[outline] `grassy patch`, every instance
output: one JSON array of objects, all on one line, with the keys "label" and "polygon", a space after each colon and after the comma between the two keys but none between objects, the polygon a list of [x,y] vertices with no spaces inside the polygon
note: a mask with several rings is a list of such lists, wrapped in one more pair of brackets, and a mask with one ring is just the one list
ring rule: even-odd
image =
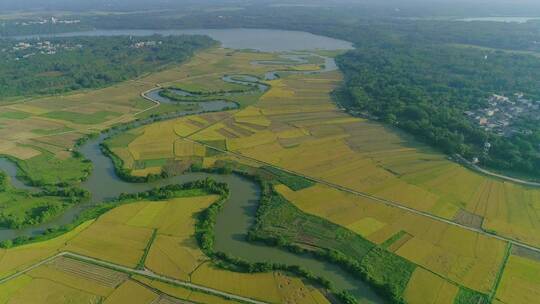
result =
[{"label": "grassy patch", "polygon": [[129,132],[124,132],[120,134],[112,137],[112,138],[106,140],[108,146],[111,148],[127,147],[130,143],[138,137],[140,136],[140,134],[136,134]]},{"label": "grassy patch", "polygon": [[169,104],[163,103],[159,105],[160,106],[141,113],[136,117],[142,119],[147,118],[154,115],[158,115],[183,111],[190,111],[194,110],[199,106],[195,105],[191,105],[179,103],[177,104]]},{"label": "grassy patch", "polygon": [[160,167],[165,165],[169,159],[163,158],[165,159],[155,159],[143,160],[144,168],[155,167]]},{"label": "grassy patch", "polygon": [[31,114],[25,112],[15,111],[6,111],[8,112],[4,112],[0,113],[0,118],[16,119],[19,120],[25,119],[31,116]]},{"label": "grassy patch", "polygon": [[265,189],[265,191],[271,191],[271,194],[267,194],[260,206],[258,213],[257,222],[251,233],[263,239],[272,239],[279,244],[292,244],[301,248],[314,249],[335,250],[347,256],[358,260],[363,258],[374,246],[372,243],[346,229],[321,218],[304,213],[277,193],[269,189]]},{"label": "grassy patch", "polygon": [[212,141],[201,141],[202,144],[208,145],[206,148],[205,153],[205,157],[211,157],[221,155],[225,152],[220,151],[222,150],[226,152],[227,148],[226,140],[216,140]]},{"label": "grassy patch", "polygon": [[64,128],[52,129],[35,129],[31,132],[39,135],[50,135],[59,133],[72,131],[74,129],[67,127],[62,127]]},{"label": "grassy patch", "polygon": [[273,167],[267,166],[263,166],[262,169],[267,172],[271,173],[281,183],[288,187],[292,190],[297,191],[313,186],[315,183],[303,177],[283,171],[279,169]]},{"label": "grassy patch", "polygon": [[232,83],[228,83],[220,80],[212,83],[214,85],[210,86],[205,82],[197,83],[186,83],[176,84],[171,88],[182,90],[193,94],[212,95],[221,94],[229,92],[241,92],[250,91],[254,89],[250,87]]},{"label": "grassy patch", "polygon": [[34,185],[50,185],[62,183],[76,183],[86,178],[89,174],[92,167],[91,163],[87,162],[81,158],[74,158],[60,159],[55,157],[52,153],[45,151],[40,151],[43,152],[39,155],[26,160],[17,160],[17,163],[21,170],[22,178]]},{"label": "grassy patch", "polygon": [[462,287],[461,287],[457,295],[454,300],[454,304],[485,304],[489,303],[488,296],[486,295],[473,290]]},{"label": "grassy patch", "polygon": [[416,267],[417,266],[403,258],[378,247],[376,247],[367,254],[361,261],[361,267],[368,280],[381,288],[385,293],[389,294],[392,298],[399,303],[406,288],[410,278]]},{"label": "grassy patch", "polygon": [[223,154],[225,153],[221,151],[208,146],[205,152],[205,156],[207,157],[211,157],[218,156]]},{"label": "grassy patch", "polygon": [[223,150],[227,150],[227,147],[226,140],[212,140],[210,141],[199,141],[203,144],[213,147],[217,149]]},{"label": "grassy patch", "polygon": [[35,197],[23,191],[10,190],[12,191],[0,192],[0,226],[15,228],[41,223],[60,213],[71,205],[64,197],[42,196]]},{"label": "grassy patch", "polygon": [[100,111],[90,114],[80,113],[65,111],[54,111],[41,115],[48,118],[49,118],[67,121],[74,123],[81,124],[85,124],[89,125],[102,123],[108,120],[108,119],[120,116],[120,114],[116,112],[106,111]]},{"label": "grassy patch", "polygon": [[149,253],[152,246],[157,236],[157,229],[154,229],[151,237],[147,244],[146,249],[145,247],[144,253],[141,258],[137,266],[137,269],[142,270],[143,270]]},{"label": "grassy patch", "polygon": [[489,295],[489,299],[491,303],[492,301],[495,296],[501,282],[503,274],[507,264],[512,251],[512,244],[508,243],[506,248],[504,257],[500,267],[497,273],[493,287]]},{"label": "grassy patch", "polygon": [[391,237],[385,241],[380,245],[382,248],[386,249],[394,243],[403,237],[406,233],[405,231],[399,231],[399,232],[395,234]]}]

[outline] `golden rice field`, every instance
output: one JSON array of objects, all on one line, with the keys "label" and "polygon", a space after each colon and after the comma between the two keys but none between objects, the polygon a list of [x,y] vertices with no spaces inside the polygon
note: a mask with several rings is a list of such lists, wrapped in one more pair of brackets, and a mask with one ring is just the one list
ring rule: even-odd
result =
[{"label": "golden rice field", "polygon": [[[61,95],[34,99],[20,103],[0,106],[0,126],[0,153],[24,160],[41,155],[44,151],[49,152],[61,159],[72,157],[67,150],[72,148],[77,139],[90,132],[97,132],[119,123],[131,121],[145,110],[156,105],[142,98],[140,94],[159,85],[165,86],[186,82],[195,84],[212,80],[213,86],[226,83],[220,80],[224,74],[241,72],[260,75],[275,67],[249,64],[255,60],[276,60],[279,55],[245,51],[234,51],[216,48],[196,54],[193,59],[186,63],[136,80],[123,82],[103,89],[83,91]],[[162,150],[158,147],[155,151],[149,151],[147,157],[164,155],[168,149]],[[182,125],[181,131],[190,130]],[[141,173],[155,173],[150,171]]]},{"label": "golden rice field", "polygon": [[531,256],[516,254],[515,253],[510,255],[501,279],[499,287],[494,298],[502,303],[516,303],[523,304],[528,303],[532,304],[536,303],[540,303],[540,259],[538,255],[534,256]]},{"label": "golden rice field", "polygon": [[[144,277],[136,276],[130,279],[126,276],[115,288],[107,288],[92,279],[57,271],[52,273],[50,266],[43,266],[34,270],[29,274],[18,277],[0,286],[0,303],[48,303],[98,303],[121,304],[125,303],[146,304],[179,304],[191,300],[197,303],[214,304],[220,304],[239,303],[219,297],[151,280]],[[95,267],[97,272],[106,272],[110,270],[96,266],[89,265],[85,267]]]},{"label": "golden rice field", "polygon": [[460,222],[464,214],[475,217],[474,226],[479,225],[484,229],[534,245],[540,245],[540,190],[482,176],[448,160],[442,155],[416,142],[397,131],[376,123],[352,117],[336,108],[331,101],[329,94],[342,79],[338,72],[315,75],[294,75],[270,82],[273,88],[262,97],[256,105],[233,114],[231,118],[202,129],[189,137],[194,140],[203,142],[225,140],[228,150],[290,170],[363,192],[441,217]]},{"label": "golden rice field", "polygon": [[[180,259],[173,259],[174,262],[183,263],[184,268],[195,267],[200,264],[194,256],[197,252],[200,259],[203,255],[198,249],[192,237],[195,222],[193,218],[193,214],[206,208],[216,200],[215,195],[207,197],[185,198],[174,199],[166,202],[143,202],[131,204],[114,209],[101,217],[89,227],[80,233],[68,243],[65,249],[69,251],[131,267],[137,266],[152,235],[153,229],[157,229],[158,237],[151,250],[148,261],[150,269],[170,269],[166,268],[159,268],[160,263],[153,263],[155,256],[164,257],[159,253],[173,254]],[[175,244],[183,244],[191,240],[192,246],[175,246]],[[177,238],[167,243],[168,237]],[[194,266],[187,261],[195,261]],[[192,258],[185,261],[186,256]]]},{"label": "golden rice field", "polygon": [[[113,293],[115,289],[127,279],[127,275],[101,267],[67,258],[59,258],[50,264],[45,265],[32,270],[27,275],[35,279],[46,280],[53,281],[62,285],[75,289],[82,290],[96,296],[105,297]],[[60,266],[55,264],[58,263],[69,264],[66,266]]]},{"label": "golden rice field", "polygon": [[391,248],[395,253],[441,276],[468,287],[486,293],[490,291],[495,281],[497,272],[503,259],[506,244],[504,242],[420,216],[383,205],[355,195],[343,192],[327,186],[318,185],[295,192],[284,186],[278,186],[277,190],[285,197],[305,212],[319,216],[346,227],[375,243],[380,244],[403,230],[410,236],[399,242],[399,246]]},{"label": "golden rice field", "polygon": [[410,303],[427,303],[450,304],[454,303],[454,300],[458,292],[458,286],[455,285],[428,271],[421,268],[417,268],[410,280],[405,291],[404,298]]},{"label": "golden rice field", "polygon": [[[0,278],[26,268],[60,252],[68,251],[133,268],[138,264],[154,228],[158,234],[151,246],[146,260],[145,267],[155,273],[223,291],[274,303],[328,304],[326,298],[316,289],[305,284],[301,280],[278,273],[256,274],[240,274],[215,268],[199,249],[194,236],[195,215],[210,206],[218,197],[210,196],[180,198],[156,202],[138,202],[120,206],[58,238],[39,243],[3,250],[0,263],[3,268]],[[218,296],[203,293],[138,276],[133,277],[118,271],[66,257],[59,257],[0,285],[0,303],[127,303],[156,304],[180,303],[179,299],[200,303],[219,304],[237,303]]]},{"label": "golden rice field", "polygon": [[75,229],[57,238],[43,242],[35,243],[8,249],[0,249],[0,277],[5,277],[39,262],[64,250],[67,243],[91,225],[94,221],[88,221]]},{"label": "golden rice field", "polygon": [[139,276],[134,276],[133,279],[152,288],[154,288],[174,297],[178,298],[196,302],[216,304],[225,304],[238,303],[238,302],[220,297],[195,291],[179,286],[172,285],[161,282],[156,280],[152,280],[145,277]]},{"label": "golden rice field", "polygon": [[[143,127],[145,134],[136,139],[138,146],[130,145],[130,154],[145,160],[146,155],[165,157],[203,157],[203,163],[211,165],[212,161],[190,142],[179,139],[184,137],[207,144],[226,142],[219,147],[245,156],[385,199],[444,218],[491,231],[535,245],[540,244],[540,212],[540,191],[482,176],[466,169],[402,134],[379,124],[352,117],[336,108],[328,94],[341,82],[341,76],[337,71],[318,75],[292,75],[269,82],[273,87],[256,104],[216,119],[208,119],[208,114],[160,123],[155,127]],[[484,293],[489,293],[493,287],[503,259],[506,244],[501,241],[390,207],[320,185],[296,192],[279,189],[285,196],[306,212],[320,216],[350,229],[376,243],[380,244],[402,230],[408,235],[390,248],[395,253],[436,274],[441,282],[451,281]],[[446,283],[440,283],[440,293],[429,295],[450,301],[455,290]],[[160,143],[162,155],[152,155],[153,145],[147,145],[153,138]],[[409,286],[408,297],[419,298],[417,283]],[[427,280],[426,275],[418,274],[417,281]]]},{"label": "golden rice field", "polygon": [[239,273],[234,273],[216,268],[210,262],[202,265],[192,274],[192,282],[218,289],[235,294],[240,294],[245,295],[251,298],[273,303],[316,303],[318,304],[329,303],[327,299],[316,289],[304,284],[302,280],[284,275],[278,272],[253,274]]},{"label": "golden rice field", "polygon": [[[19,304],[28,303],[85,303],[96,304],[100,302],[100,297],[79,289],[72,288],[50,280],[28,278],[29,282],[17,282],[16,291],[14,289],[5,303],[15,303]],[[22,280],[27,277],[22,277],[17,279],[17,281]]]},{"label": "golden rice field", "polygon": [[[399,133],[380,124],[349,116],[338,109],[332,102],[329,94],[342,80],[338,71],[316,75],[291,75],[268,83],[273,87],[255,104],[243,109],[222,114],[207,114],[187,117],[142,128],[141,134],[122,153],[133,156],[132,162],[160,158],[184,159],[191,157],[202,158],[205,166],[211,166],[216,158],[207,156],[203,146],[198,147],[183,137],[297,172],[366,193],[473,227],[478,227],[535,245],[540,244],[539,223],[540,191],[478,175],[448,160],[443,156]],[[485,236],[393,208],[320,185],[296,192],[281,188],[280,192],[305,212],[317,215],[344,226],[378,244],[401,232],[407,235],[391,246],[390,250],[420,266],[423,271],[416,274],[407,291],[407,298],[432,297],[434,302],[451,302],[455,295],[456,283],[487,294],[493,289],[504,255],[506,243]],[[426,281],[433,281],[439,291],[425,296],[420,286]]]},{"label": "golden rice field", "polygon": [[[164,161],[201,161],[204,166],[212,166],[216,159],[227,158],[257,165],[257,160],[401,204],[408,207],[540,247],[540,190],[482,176],[448,160],[442,155],[396,131],[374,122],[352,117],[335,106],[329,94],[343,79],[338,71],[314,75],[291,75],[267,82],[273,87],[254,104],[236,111],[198,115],[160,122],[131,131],[111,148],[137,176],[161,172]],[[397,234],[404,235],[387,249],[418,265],[403,295],[411,303],[452,303],[458,291],[458,284],[488,295],[498,283],[494,303],[540,303],[540,263],[538,259],[516,254],[511,254],[498,281],[507,243],[487,236],[385,205],[318,184],[296,192],[284,186],[276,187],[279,192],[304,212],[321,217],[347,228],[379,245]],[[64,250],[68,250],[130,267],[138,265],[154,230],[158,232],[144,263],[147,268],[159,274],[274,303],[328,303],[322,294],[299,280],[276,273],[253,275],[233,273],[215,268],[198,248],[193,235],[194,215],[210,205],[216,197],[201,197],[158,202],[142,202],[119,207],[57,239],[0,251],[0,278]],[[214,82],[226,73],[260,74],[280,67],[249,64],[255,60],[276,60],[278,55],[216,49],[201,53],[184,65],[148,76],[136,82],[127,82],[110,88],[64,96],[43,98],[24,103],[0,107],[0,111],[22,112],[1,119],[0,140],[0,153],[28,160],[48,150],[59,158],[70,156],[65,152],[83,133],[106,128],[117,122],[133,120],[137,113],[151,105],[141,99],[139,93],[156,85],[199,85],[203,82]],[[230,301],[143,278],[125,279],[114,287],[54,265],[45,265],[0,286],[0,303],[33,303],[39,300],[35,292],[42,292],[51,300],[64,293],[71,302],[138,303],[168,303],[165,295],[200,303],[230,303]],[[193,141],[234,152],[237,156],[212,153],[210,149]],[[73,117],[88,123],[73,123]],[[84,282],[89,288],[79,289]]]},{"label": "golden rice field", "polygon": [[159,297],[158,294],[148,289],[143,285],[131,280],[129,280],[124,283],[111,294],[104,302],[105,304],[120,303],[127,303],[142,304],[151,303]]},{"label": "golden rice field", "polygon": [[152,234],[152,229],[148,228],[133,226],[121,223],[110,222],[98,219],[95,223],[79,234],[68,243],[65,249],[69,251],[99,259],[113,262],[124,266],[133,267],[137,265]]},{"label": "golden rice field", "polygon": [[[25,114],[15,118],[0,118],[0,122],[5,126],[0,129],[0,137],[12,144],[0,143],[0,153],[10,155],[22,159],[26,159],[40,154],[39,150],[32,147],[43,148],[53,153],[60,153],[73,146],[74,142],[84,134],[93,130],[101,130],[115,123],[132,120],[137,112],[152,105],[140,97],[140,92],[147,90],[153,86],[131,81],[103,89],[65,95],[34,99],[23,103],[1,106],[0,111],[14,111]],[[22,145],[26,149],[21,149]]]}]

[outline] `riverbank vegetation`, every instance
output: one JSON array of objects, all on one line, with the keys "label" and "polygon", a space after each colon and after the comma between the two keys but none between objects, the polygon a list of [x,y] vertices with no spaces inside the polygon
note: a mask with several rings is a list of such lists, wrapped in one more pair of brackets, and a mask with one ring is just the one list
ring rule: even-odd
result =
[{"label": "riverbank vegetation", "polygon": [[[205,77],[194,79],[187,78],[187,79],[179,82],[175,82],[170,88],[180,90],[188,93],[194,95],[200,95],[204,96],[213,95],[220,95],[228,93],[245,93],[250,92],[257,89],[252,86],[242,85],[240,84],[228,82],[222,79],[228,75],[224,75],[223,77],[219,77],[215,76]],[[236,79],[233,75],[230,79],[243,81],[241,79]]]},{"label": "riverbank vegetation", "polygon": [[11,185],[6,174],[0,171],[0,227],[12,229],[17,229],[28,226],[36,225],[47,221],[63,212],[67,209],[87,200],[90,194],[86,191],[75,187],[64,188],[56,186],[47,186],[40,189],[36,187],[35,191],[23,190],[18,190]]},{"label": "riverbank vegetation", "polygon": [[[343,105],[356,112],[360,111],[374,118],[413,134],[418,139],[450,155],[458,152],[471,160],[478,158],[482,166],[511,175],[529,179],[540,179],[540,151],[534,143],[539,141],[540,132],[536,118],[519,119],[512,121],[511,134],[500,135],[496,132],[485,132],[478,121],[473,121],[462,112],[478,109],[493,94],[505,94],[509,97],[516,93],[524,93],[528,99],[538,100],[538,52],[537,33],[538,21],[534,20],[524,23],[500,22],[462,22],[454,20],[403,18],[385,18],[381,19],[365,18],[366,8],[336,8],[325,10],[314,7],[270,7],[263,5],[254,5],[239,11],[207,12],[174,18],[141,21],[133,16],[93,17],[91,23],[100,20],[100,28],[195,28],[200,27],[223,28],[271,28],[291,30],[302,30],[350,41],[356,44],[357,49],[337,58],[347,78],[345,100],[352,101]],[[484,153],[485,143],[491,144],[488,153]]]},{"label": "riverbank vegetation", "polygon": [[[142,127],[136,131],[139,136],[129,136],[129,144],[115,150],[129,167],[133,162],[166,158],[181,161],[198,158],[197,169],[211,168],[223,159],[233,159],[263,167],[262,172],[278,183],[273,189],[303,213],[320,218],[346,229],[393,254],[397,260],[403,259],[417,266],[405,287],[400,279],[393,281],[405,300],[418,298],[426,279],[442,289],[430,296],[454,299],[461,288],[472,289],[480,295],[491,293],[497,272],[503,260],[505,243],[483,234],[463,229],[410,212],[387,206],[379,201],[341,191],[337,188],[311,182],[310,178],[334,184],[442,217],[469,225],[475,224],[465,220],[474,214],[486,217],[480,224],[486,227],[497,226],[499,233],[514,234],[519,231],[508,227],[525,227],[518,232],[535,243],[535,234],[527,223],[534,223],[522,202],[528,196],[532,201],[536,190],[494,180],[474,173],[449,161],[442,155],[395,129],[337,111],[328,95],[340,83],[339,73],[330,72],[317,75],[289,75],[271,83],[271,89],[255,104],[235,112],[196,115]],[[508,209],[525,211],[518,218],[511,218],[486,207],[497,192],[498,205]],[[233,153],[206,154],[211,147]],[[421,268],[433,275],[414,274]],[[278,169],[263,170],[267,167],[285,168],[286,172]],[[161,169],[162,164],[155,162],[153,169]],[[257,265],[251,269],[263,269],[269,266]],[[383,262],[387,256],[375,255]],[[464,269],[460,261],[468,261]],[[232,171],[229,165],[222,172]],[[243,266],[250,269],[249,263]]]},{"label": "riverbank vegetation", "polygon": [[397,303],[404,302],[403,293],[416,266],[408,261],[375,245],[357,234],[323,219],[302,212],[273,189],[274,185],[280,184],[279,180],[265,178],[260,180],[262,188],[262,195],[254,227],[249,232],[248,239],[252,241],[261,241],[273,246],[279,246],[297,253],[310,252],[332,263],[336,263],[349,271],[360,279],[367,281],[376,287],[386,297]]},{"label": "riverbank vegetation", "polygon": [[2,212],[0,212],[0,227],[12,229],[19,229],[24,227],[36,225],[47,221],[64,212],[69,208],[78,203],[82,199],[76,198],[71,198],[44,194],[30,195],[21,191],[17,191],[9,192],[5,191],[0,194]]},{"label": "riverbank vegetation", "polygon": [[[118,167],[133,170],[127,173],[147,177],[149,173],[159,175],[170,160],[197,165],[181,167],[201,170],[211,168],[221,159],[235,158],[262,167],[259,173],[270,180],[276,221],[268,220],[264,232],[278,237],[284,224],[288,234],[271,241],[272,245],[282,245],[293,250],[318,252],[329,263],[338,263],[375,282],[386,284],[382,292],[410,302],[423,297],[428,285],[435,291],[429,298],[455,300],[458,293],[462,299],[483,298],[492,291],[504,255],[505,243],[482,233],[477,233],[383,204],[385,200],[453,221],[485,229],[507,237],[515,237],[532,244],[538,244],[535,211],[536,190],[494,180],[471,172],[393,128],[347,115],[332,105],[329,93],[340,85],[341,77],[337,71],[315,75],[289,75],[270,82],[272,89],[261,98],[252,98],[250,106],[237,111],[190,116],[144,126],[112,139],[110,148],[119,158]],[[111,94],[84,96],[84,100],[97,99],[91,107],[110,102],[125,120],[133,119],[130,113],[140,92],[150,89],[153,84],[182,78],[189,74],[204,74],[236,68],[260,75],[265,69],[245,63],[271,55],[250,53],[214,50],[203,53],[185,66],[148,76],[144,83],[121,85]],[[138,263],[153,228],[141,227],[160,208],[151,206],[136,221],[127,224],[128,238],[136,230],[144,237],[133,243],[136,253],[121,263]],[[252,264],[222,255],[223,267],[250,272],[268,271],[283,265]],[[118,205],[105,204],[88,211],[88,219],[92,219]],[[324,287],[330,282],[310,276],[309,272],[291,266],[288,270],[316,280]],[[177,248],[173,240],[162,237],[160,251]],[[379,201],[341,191],[340,187],[376,196]],[[27,111],[34,110],[46,102],[20,105]],[[109,118],[106,123],[91,127],[96,130],[103,130],[114,124]],[[213,266],[204,267],[206,276],[219,275]],[[522,287],[533,281],[525,276],[520,268],[515,270],[525,282]],[[81,134],[77,133],[61,147],[70,146]],[[66,232],[63,227],[51,230],[49,236]],[[312,182],[311,178],[340,186],[334,187]],[[509,286],[508,279],[503,274],[502,286]],[[168,192],[160,193],[155,200],[169,196]],[[12,244],[19,245],[29,240],[21,238]],[[160,266],[153,262],[155,267],[176,269],[170,265]],[[188,254],[182,251],[177,260],[182,260]],[[230,165],[219,172],[231,172]],[[138,199],[124,194],[123,199]],[[349,264],[349,256],[354,256],[354,263]],[[3,119],[10,125],[14,119]],[[8,116],[22,118],[19,113]],[[69,136],[59,133],[55,138]]]},{"label": "riverbank vegetation", "polygon": [[1,53],[0,74],[0,98],[64,93],[69,91],[102,87],[137,77],[145,73],[156,71],[169,64],[180,63],[189,58],[195,51],[215,45],[216,42],[205,36],[170,36],[126,37],[94,37],[50,38],[45,42],[30,40],[24,42],[7,40],[1,42],[3,48],[10,50]]},{"label": "riverbank vegetation", "polygon": [[[539,150],[532,143],[537,142],[540,135],[540,129],[534,126],[527,132],[518,131],[514,134],[502,136],[482,130],[477,121],[473,121],[463,113],[486,107],[489,97],[494,94],[512,97],[515,93],[524,92],[532,100],[540,99],[538,84],[540,60],[533,55],[518,55],[506,52],[457,47],[445,45],[416,45],[404,43],[391,48],[384,49],[378,46],[360,46],[355,50],[338,57],[338,63],[346,78],[346,100],[343,104],[352,110],[367,113],[372,117],[405,130],[419,139],[436,147],[449,155],[460,154],[469,159],[477,157],[482,164],[495,169],[515,171],[539,178],[540,166]],[[522,124],[529,120],[528,126],[532,122],[531,118],[525,118]],[[486,142],[491,146],[486,152]],[[516,125],[516,130],[523,129]]]},{"label": "riverbank vegetation", "polygon": [[[485,132],[476,122],[472,122],[462,112],[477,109],[492,94],[507,94],[524,93],[526,97],[533,99],[538,98],[537,85],[538,46],[535,42],[537,21],[522,23],[488,22],[461,22],[453,20],[436,20],[397,18],[378,20],[354,17],[352,11],[335,8],[326,12],[316,8],[287,8],[259,6],[255,5],[242,11],[215,12],[211,11],[191,15],[161,18],[137,18],[137,13],[118,16],[94,16],[82,21],[99,28],[148,28],[157,29],[209,27],[229,28],[242,27],[304,30],[347,40],[357,43],[358,49],[340,57],[343,69],[347,75],[347,99],[353,99],[354,103],[346,105],[413,134],[419,139],[449,154],[459,153],[471,160],[477,158],[483,166],[509,174],[537,180],[540,164],[538,147],[531,143],[538,142],[539,132],[535,118],[513,121],[515,132],[501,136],[494,132]],[[490,151],[483,153],[486,142],[490,144]],[[424,75],[434,75],[433,80]],[[410,79],[402,75],[413,75]],[[380,53],[382,57],[372,56]]]},{"label": "riverbank vegetation", "polygon": [[[260,81],[258,77],[250,75],[226,75],[218,77],[212,74],[208,76],[188,77],[184,80],[167,84],[158,94],[162,97],[179,102],[201,102],[221,100],[229,101],[238,104],[244,103],[238,99],[243,99],[248,98],[255,99],[265,91],[260,87],[267,87],[268,85]],[[246,76],[249,80],[244,79]]]},{"label": "riverbank vegetation", "polygon": [[[213,82],[227,84],[213,73],[217,72],[224,75],[229,71],[239,68],[255,75],[263,75],[268,69],[248,64],[253,60],[274,60],[278,55],[245,51],[243,52],[212,48],[197,55],[188,63],[180,67],[170,64],[167,69],[146,76],[137,81],[127,81],[102,89],[74,93],[65,95],[32,99],[24,103],[0,105],[0,154],[8,156],[20,164],[21,169],[20,173],[27,183],[37,184],[76,183],[85,178],[90,167],[82,158],[74,158],[71,151],[79,139],[89,133],[107,129],[118,123],[138,119],[144,119],[172,113],[189,108],[196,109],[197,105],[193,106],[163,104],[159,106],[141,97],[141,93],[150,90],[156,85],[174,85],[180,79],[194,77],[207,80],[214,79]],[[262,95],[255,92],[252,94],[241,94],[233,99],[244,107],[255,102]]]},{"label": "riverbank vegetation", "polygon": [[[83,223],[64,235],[46,241],[0,250],[3,260],[12,259],[10,264],[0,264],[1,277],[39,262],[43,259],[58,252],[68,251],[115,264],[134,268],[144,259],[144,268],[160,276],[183,281],[271,303],[283,303],[289,301],[300,301],[307,304],[329,303],[319,290],[297,278],[278,272],[254,274],[232,272],[218,268],[204,254],[198,247],[194,237],[197,215],[213,203],[227,191],[227,186],[210,180],[202,180],[180,185],[172,185],[138,194],[127,194],[116,200],[92,208],[78,219]],[[68,257],[59,257],[21,276],[24,280],[14,279],[0,285],[3,298],[10,300],[35,300],[27,290],[40,290],[46,286],[48,290],[41,293],[53,298],[61,295],[62,299],[108,301],[125,301],[145,299],[149,302],[168,297],[202,303],[238,303],[230,299],[207,291],[173,285],[150,276],[135,276],[130,279],[128,271],[100,265],[87,260]]]},{"label": "riverbank vegetation", "polygon": [[160,90],[159,94],[160,96],[174,101],[181,102],[202,102],[213,101],[223,99],[227,99],[222,96],[217,95],[195,94],[192,96],[186,96],[175,92],[174,89],[167,89]]},{"label": "riverbank vegetation", "polygon": [[[379,246],[351,231],[318,217],[303,212],[274,190],[274,186],[284,186],[278,179],[284,172],[280,174],[274,168],[275,175],[269,175],[267,170],[229,162],[217,162],[215,168],[230,167],[234,171],[257,181],[262,187],[262,195],[255,222],[246,239],[252,242],[262,242],[269,246],[276,246],[297,254],[312,254],[317,258],[339,265],[357,277],[370,283],[383,295],[394,303],[407,303],[415,297],[416,289],[426,282],[412,274],[418,272],[427,273],[437,286],[447,288],[448,292],[439,290],[431,295],[435,298],[445,298],[449,302],[460,303],[468,299],[485,300],[488,296],[447,280],[401,257],[386,247],[399,240],[396,236]],[[209,256],[217,258],[221,267],[238,271],[253,272],[269,271],[273,269],[287,270],[309,278],[331,289],[333,285],[322,278],[314,277],[309,271],[300,268],[270,263],[251,263],[213,250],[213,234],[216,217],[222,207],[222,202],[218,202],[202,213],[197,228],[199,244]],[[354,303],[355,299],[346,292],[337,292],[333,294],[344,303]]]},{"label": "riverbank vegetation", "polygon": [[33,186],[60,185],[58,186],[74,185],[83,181],[88,177],[92,170],[92,164],[76,153],[73,153],[71,157],[61,159],[56,157],[53,153],[40,148],[41,154],[25,160],[18,159],[10,157],[10,159],[16,163],[19,169],[17,177],[26,183]]}]

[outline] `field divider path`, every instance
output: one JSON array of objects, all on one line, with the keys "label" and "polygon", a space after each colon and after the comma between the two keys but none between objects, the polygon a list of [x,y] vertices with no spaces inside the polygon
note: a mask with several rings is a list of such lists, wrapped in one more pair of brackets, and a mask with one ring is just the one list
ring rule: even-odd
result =
[{"label": "field divider path", "polygon": [[155,279],[166,283],[183,287],[226,298],[252,304],[269,304],[269,303],[229,293],[221,291],[211,288],[175,279],[157,274],[147,269],[140,270],[124,266],[79,254],[71,252],[65,251],[52,256],[15,273],[4,278],[0,279],[0,285],[27,273],[58,258],[63,257],[72,258],[84,262],[111,269],[130,274],[134,274],[144,276],[151,279]]},{"label": "field divider path", "polygon": [[506,246],[505,253],[503,260],[500,267],[499,268],[492,288],[488,296],[489,296],[489,303],[492,303],[496,296],[497,291],[501,282],[502,278],[503,275],[509,259],[512,251],[512,245],[511,243]]},{"label": "field divider path", "polygon": [[314,177],[309,176],[280,167],[267,162],[238,153],[217,148],[205,143],[200,142],[186,137],[182,137],[184,140],[204,146],[218,151],[227,154],[262,164],[285,172],[291,174],[299,176],[311,181],[325,185],[339,190],[345,192],[369,199],[374,202],[385,204],[385,205],[396,208],[441,222],[455,226],[499,240],[540,253],[540,248],[521,242],[521,241],[510,238],[487,232],[481,229],[471,227],[461,224],[452,221],[429,213],[405,206],[397,202],[374,196],[370,194],[355,190]]},{"label": "field divider path", "polygon": [[0,279],[0,284],[3,284],[18,277],[27,273],[33,270],[56,259],[57,258],[65,256],[68,252],[62,252],[57,254],[43,260],[24,269],[8,276]]},{"label": "field divider path", "polygon": [[470,169],[479,173],[485,175],[511,182],[527,186],[534,187],[540,187],[540,183],[521,179],[504,175],[490,171],[479,166],[471,162],[464,158],[460,155],[456,155],[457,161],[459,163]]}]

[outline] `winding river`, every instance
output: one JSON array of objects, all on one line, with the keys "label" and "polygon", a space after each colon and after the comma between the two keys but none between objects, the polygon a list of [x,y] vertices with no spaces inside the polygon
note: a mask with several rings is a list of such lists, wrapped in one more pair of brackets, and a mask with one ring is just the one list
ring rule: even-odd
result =
[{"label": "winding river", "polygon": [[[52,221],[41,225],[22,229],[0,229],[0,240],[10,239],[23,235],[34,235],[42,233],[46,228],[67,224],[73,221],[82,210],[106,200],[114,198],[123,193],[135,193],[174,183],[183,183],[209,177],[217,181],[228,183],[231,195],[217,219],[215,249],[252,262],[269,262],[301,266],[316,275],[328,279],[338,290],[347,290],[356,296],[360,303],[385,303],[365,282],[355,278],[339,267],[316,259],[310,255],[298,255],[279,249],[263,245],[250,243],[245,241],[246,233],[254,223],[258,202],[260,198],[260,187],[252,181],[237,175],[218,175],[203,173],[191,173],[173,177],[151,183],[132,183],[126,182],[117,177],[111,160],[101,152],[100,144],[107,138],[123,131],[122,129],[117,129],[90,140],[81,146],[79,150],[85,158],[93,162],[93,172],[81,186],[89,191],[92,196],[89,202],[76,206]],[[162,116],[165,119],[211,111],[219,111],[236,107],[236,103],[222,100],[199,102],[195,109]],[[11,178],[12,183],[15,187],[26,190],[32,190],[32,188],[17,180],[17,167],[6,159],[0,159],[0,170],[4,170]],[[258,86],[261,91],[269,88],[260,84],[258,79],[248,75],[225,76],[223,80],[243,84],[250,83]],[[146,97],[162,102],[175,102],[159,95],[160,88],[146,93]],[[332,59],[324,57],[325,63],[322,71],[336,70],[336,66]],[[255,62],[253,64],[281,64],[284,62]],[[140,125],[154,122],[150,119],[136,122]],[[285,60],[302,60],[298,57],[289,57]],[[272,72],[271,77],[275,77],[283,71]],[[298,33],[292,32],[293,36],[286,39],[293,39]],[[241,44],[238,48],[245,48],[246,44]],[[285,31],[277,31],[282,36]],[[316,38],[327,43],[326,39]],[[345,44],[341,41],[339,47]],[[181,95],[187,92],[177,92]]]}]

